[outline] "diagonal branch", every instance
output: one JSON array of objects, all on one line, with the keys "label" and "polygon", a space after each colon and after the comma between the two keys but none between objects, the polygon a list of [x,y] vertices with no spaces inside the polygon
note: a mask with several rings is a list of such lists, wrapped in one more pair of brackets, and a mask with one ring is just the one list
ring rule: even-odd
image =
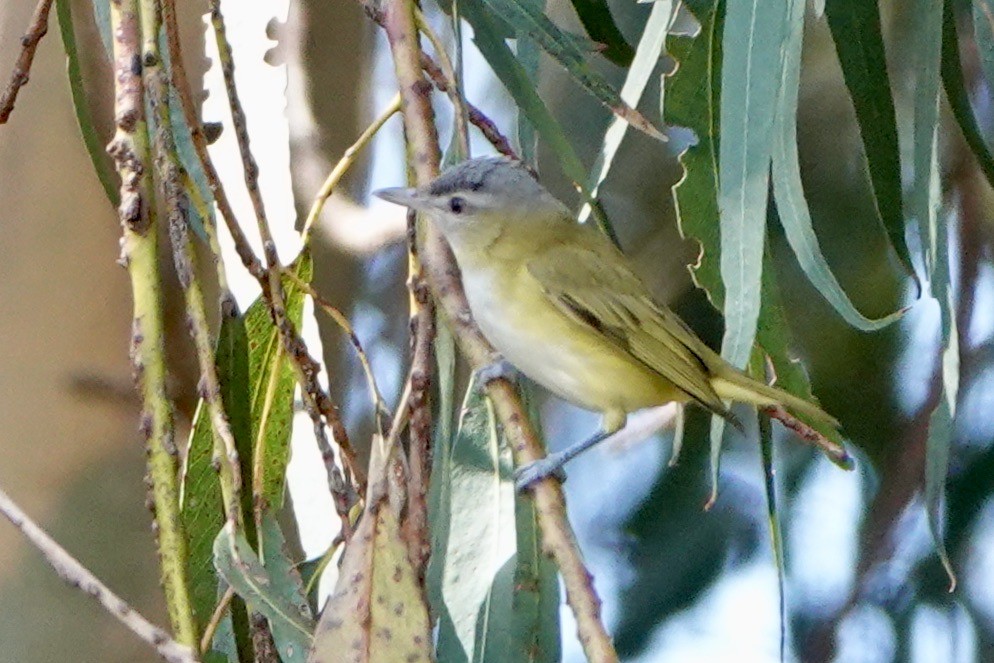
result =
[{"label": "diagonal branch", "polygon": [[[564,496],[558,481],[546,479],[536,485],[532,492],[545,551],[554,559],[562,575],[567,601],[576,616],[580,641],[589,660],[594,663],[617,662],[618,656],[600,618],[600,601],[593,587],[591,576],[584,565],[566,515]],[[418,43],[412,2],[408,0],[393,0],[384,8],[383,23],[392,51],[398,84],[403,98],[403,109],[409,157],[419,185],[424,185],[437,175],[439,162],[437,136],[426,82],[421,75],[421,53]],[[472,320],[451,251],[437,229],[429,224],[420,235],[419,260],[435,300],[449,319],[461,349],[473,368],[478,369],[491,362],[493,350]],[[484,387],[503,425],[517,465],[544,458],[544,451],[515,390],[506,380],[494,380]]]},{"label": "diagonal branch", "polygon": [[28,83],[30,71],[37,46],[48,30],[48,19],[53,0],[40,0],[33,15],[27,31],[21,39],[22,48],[7,86],[0,95],[0,125],[7,122],[15,104],[20,89]]},{"label": "diagonal branch", "polygon": [[14,503],[4,491],[0,489],[0,511],[42,554],[48,563],[64,581],[95,599],[113,616],[141,639],[156,649],[160,656],[171,663],[197,663],[197,658],[192,649],[170,638],[168,633],[151,623],[112,591],[49,536]]}]

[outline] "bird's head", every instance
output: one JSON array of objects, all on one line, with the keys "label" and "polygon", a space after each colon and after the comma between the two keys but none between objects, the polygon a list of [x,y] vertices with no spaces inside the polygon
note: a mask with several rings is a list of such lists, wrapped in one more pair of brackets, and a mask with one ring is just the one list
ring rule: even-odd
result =
[{"label": "bird's head", "polygon": [[426,186],[418,188],[391,188],[375,191],[374,195],[393,203],[400,204],[427,215],[437,224],[457,253],[486,247],[493,239],[508,229],[536,229],[545,221],[561,219],[569,211],[547,191],[521,163],[505,157],[488,156],[465,161],[447,170]]}]

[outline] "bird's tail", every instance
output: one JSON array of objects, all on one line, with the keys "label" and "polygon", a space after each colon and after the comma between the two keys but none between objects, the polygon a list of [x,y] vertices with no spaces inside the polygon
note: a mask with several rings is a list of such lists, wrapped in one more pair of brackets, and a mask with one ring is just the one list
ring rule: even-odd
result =
[{"label": "bird's tail", "polygon": [[711,384],[721,399],[747,403],[762,407],[767,406],[781,405],[794,414],[812,424],[825,424],[837,429],[841,426],[836,419],[814,404],[793,395],[781,389],[760,382],[742,373],[729,371],[711,379]]}]

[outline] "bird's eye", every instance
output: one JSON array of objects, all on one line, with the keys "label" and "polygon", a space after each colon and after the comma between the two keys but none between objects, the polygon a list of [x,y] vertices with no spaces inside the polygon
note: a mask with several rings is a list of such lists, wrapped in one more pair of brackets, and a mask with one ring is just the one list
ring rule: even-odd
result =
[{"label": "bird's eye", "polygon": [[449,203],[449,207],[452,213],[459,214],[463,212],[465,208],[466,204],[464,199],[457,196],[455,196],[450,199]]}]

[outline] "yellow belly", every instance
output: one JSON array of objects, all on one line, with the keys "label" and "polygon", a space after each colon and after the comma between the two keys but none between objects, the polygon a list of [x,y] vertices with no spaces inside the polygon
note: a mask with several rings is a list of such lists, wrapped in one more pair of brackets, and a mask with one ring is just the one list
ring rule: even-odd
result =
[{"label": "yellow belly", "polygon": [[489,269],[474,269],[471,276],[464,275],[464,284],[474,317],[484,335],[507,360],[529,378],[564,399],[586,409],[602,412],[629,412],[678,400],[686,400],[686,395],[667,380],[593,330],[562,313],[544,294],[533,277],[522,268],[515,274],[498,277]]}]

